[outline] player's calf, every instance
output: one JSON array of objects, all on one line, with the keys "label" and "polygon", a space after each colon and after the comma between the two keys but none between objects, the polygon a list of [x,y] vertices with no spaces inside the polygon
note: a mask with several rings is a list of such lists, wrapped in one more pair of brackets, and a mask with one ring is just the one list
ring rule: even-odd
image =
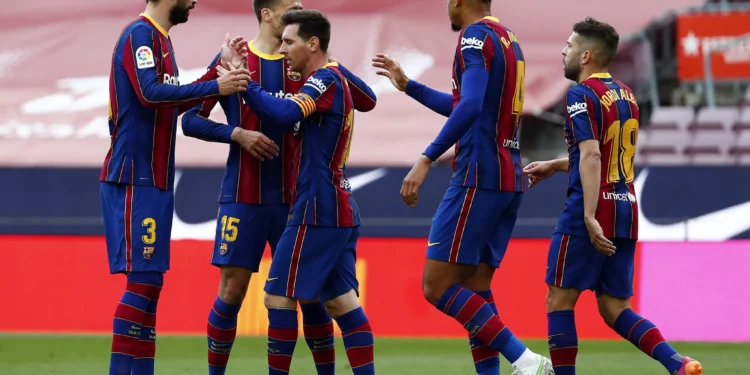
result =
[{"label": "player's calf", "polygon": [[209,313],[207,325],[207,337],[208,353],[209,375],[224,375],[236,335],[237,317],[246,293],[252,273],[250,270],[240,267],[222,266],[220,286],[218,295]]},{"label": "player's calf", "polygon": [[[478,339],[469,334],[469,341],[476,372],[480,375],[496,375],[500,373],[499,352],[485,345]],[[480,263],[474,275],[462,283],[463,287],[472,291],[484,299],[490,306],[495,314],[499,316],[491,289],[491,282],[495,272],[495,268],[485,263]]]},{"label": "player's calf", "polygon": [[622,337],[629,341],[646,354],[658,361],[672,374],[676,374],[685,366],[683,357],[666,341],[660,331],[653,323],[637,314],[630,307],[629,298],[617,298],[603,293],[597,297],[599,310],[606,323],[611,327]]},{"label": "player's calf", "polygon": [[298,337],[298,324],[296,307],[297,303],[294,299],[282,296],[266,293],[264,299],[265,306],[268,310],[268,317],[269,321],[267,346],[269,375],[277,375],[288,374],[290,370],[292,358]]},{"label": "player's calf", "polygon": [[335,373],[335,349],[333,320],[326,310],[325,305],[320,301],[305,301],[299,300],[302,313],[303,325],[303,331],[306,342],[312,353],[318,375],[331,375]]},{"label": "player's calf", "polygon": [[578,350],[578,342],[574,312],[574,308],[580,295],[580,291],[569,288],[561,288],[550,285],[548,291],[547,298],[548,340],[551,361],[556,375],[575,375],[575,366]]},{"label": "player's calf", "polygon": [[371,375],[375,374],[374,362],[374,338],[369,321],[359,302],[356,292],[353,290],[331,300],[325,302],[326,309],[332,318],[336,320],[342,332],[343,339],[350,365],[355,375]]}]

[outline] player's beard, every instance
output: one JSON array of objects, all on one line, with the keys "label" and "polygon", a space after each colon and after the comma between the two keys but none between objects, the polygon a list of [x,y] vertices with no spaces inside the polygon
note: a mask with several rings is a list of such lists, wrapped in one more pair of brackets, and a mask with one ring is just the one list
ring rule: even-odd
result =
[{"label": "player's beard", "polygon": [[169,19],[171,24],[175,25],[187,22],[189,16],[189,12],[193,5],[187,6],[183,6],[178,1],[170,10]]},{"label": "player's beard", "polygon": [[571,65],[565,64],[564,65],[564,75],[567,79],[578,82],[577,81],[581,72],[581,68],[580,64],[574,64],[576,65],[570,64]]},{"label": "player's beard", "polygon": [[452,31],[456,32],[460,32],[462,29],[462,28],[454,23],[451,23],[451,27]]}]

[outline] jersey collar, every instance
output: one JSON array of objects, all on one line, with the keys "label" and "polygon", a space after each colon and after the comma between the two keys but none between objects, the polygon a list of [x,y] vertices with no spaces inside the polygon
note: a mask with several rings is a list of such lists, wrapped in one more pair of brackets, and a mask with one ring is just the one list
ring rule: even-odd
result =
[{"label": "jersey collar", "polygon": [[260,52],[254,45],[252,40],[248,42],[248,47],[253,54],[263,59],[268,60],[276,60],[283,59],[285,55],[279,54],[268,54]]},{"label": "jersey collar", "polygon": [[160,33],[161,33],[166,37],[168,37],[168,33],[166,29],[159,25],[155,20],[145,13],[141,13],[140,16],[144,18],[153,26],[158,29]]},{"label": "jersey collar", "polygon": [[595,73],[586,79],[595,78],[603,79],[612,78],[612,76],[608,73]]},{"label": "jersey collar", "polygon": [[491,16],[486,16],[482,19],[485,20],[487,20],[492,21],[498,23],[499,23],[499,19],[495,17]]}]

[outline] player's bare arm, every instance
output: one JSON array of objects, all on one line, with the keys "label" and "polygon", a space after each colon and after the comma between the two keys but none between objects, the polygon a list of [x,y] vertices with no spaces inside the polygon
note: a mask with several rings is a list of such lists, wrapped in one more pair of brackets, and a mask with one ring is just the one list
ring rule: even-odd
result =
[{"label": "player's bare arm", "polygon": [[592,243],[598,251],[606,255],[610,256],[614,254],[616,249],[613,243],[603,235],[603,231],[595,216],[598,203],[598,198],[600,190],[601,162],[601,156],[598,141],[591,139],[580,142],[578,145],[581,154],[579,167],[584,198],[584,219]]},{"label": "player's bare arm", "polygon": [[236,127],[235,127],[231,135],[231,140],[238,144],[255,158],[261,161],[275,158],[278,154],[280,149],[273,141],[262,133],[257,131],[252,131]]},{"label": "player's bare arm", "polygon": [[453,110],[453,96],[449,93],[445,93],[435,90],[408,78],[397,60],[386,54],[378,53],[372,60],[373,66],[380,69],[376,74],[386,77],[389,79],[396,89],[405,93],[425,106],[437,113],[447,117],[450,116]]},{"label": "player's bare arm", "polygon": [[529,164],[523,169],[523,173],[527,175],[529,179],[529,188],[531,188],[541,181],[552,176],[553,175],[558,172],[569,172],[569,162],[568,158],[559,158],[561,159],[548,160],[550,161],[533,162]]},{"label": "player's bare arm", "polygon": [[410,207],[415,207],[418,200],[418,189],[424,181],[429,171],[432,161],[430,158],[425,155],[421,155],[420,157],[413,167],[404,179],[400,192],[403,201]]}]

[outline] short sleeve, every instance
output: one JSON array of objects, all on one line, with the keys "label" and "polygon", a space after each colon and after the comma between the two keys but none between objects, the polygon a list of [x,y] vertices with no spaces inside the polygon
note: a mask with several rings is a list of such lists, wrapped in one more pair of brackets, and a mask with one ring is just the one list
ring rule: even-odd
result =
[{"label": "short sleeve", "polygon": [[586,95],[585,90],[579,86],[575,86],[568,91],[566,95],[566,102],[567,112],[566,121],[570,127],[574,144],[590,139],[599,140],[599,127],[596,118],[595,105],[599,104],[597,98],[592,99],[589,95]]},{"label": "short sleeve", "polygon": [[488,26],[481,24],[473,24],[466,28],[461,37],[460,44],[460,57],[462,61],[462,72],[470,68],[481,68],[489,71],[494,55],[494,43],[488,33]]},{"label": "short sleeve", "polygon": [[336,84],[335,73],[330,69],[323,68],[316,71],[306,82],[297,94],[292,99],[300,106],[305,118],[316,112],[326,112],[331,109],[333,102],[333,96]]}]

